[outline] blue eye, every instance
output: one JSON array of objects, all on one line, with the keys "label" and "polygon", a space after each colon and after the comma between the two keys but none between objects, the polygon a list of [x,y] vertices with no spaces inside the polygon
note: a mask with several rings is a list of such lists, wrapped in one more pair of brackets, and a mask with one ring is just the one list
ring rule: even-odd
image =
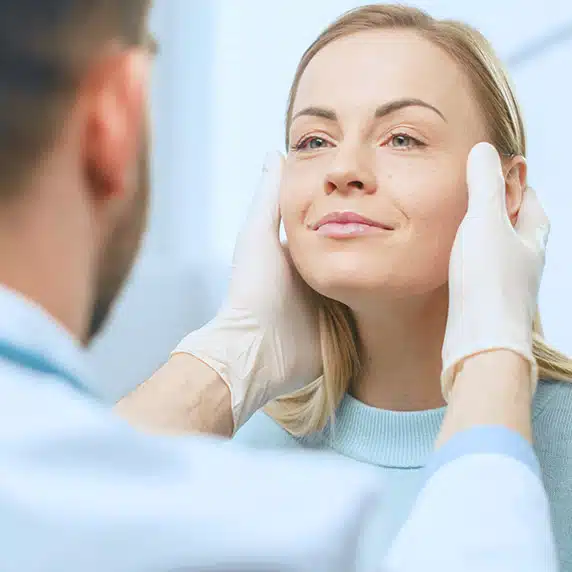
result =
[{"label": "blue eye", "polygon": [[396,135],[392,137],[392,141],[396,147],[404,147],[408,146],[408,143],[411,143],[411,138],[405,135]]},{"label": "blue eye", "polygon": [[323,138],[315,136],[311,136],[304,139],[295,145],[294,150],[318,150],[325,147],[330,144],[328,141]]},{"label": "blue eye", "polygon": [[397,133],[391,135],[389,142],[390,146],[396,149],[405,149],[405,150],[417,147],[422,147],[426,145],[421,142],[408,134],[402,133]]}]

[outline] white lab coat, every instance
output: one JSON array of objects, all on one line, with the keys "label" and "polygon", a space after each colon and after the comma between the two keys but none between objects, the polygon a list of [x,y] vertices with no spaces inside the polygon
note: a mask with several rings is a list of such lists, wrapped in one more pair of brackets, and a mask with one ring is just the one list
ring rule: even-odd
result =
[{"label": "white lab coat", "polygon": [[[88,377],[82,349],[40,309],[6,289],[0,288],[0,571],[5,572],[78,572],[265,571],[352,572],[363,532],[383,497],[382,484],[370,470],[314,453],[264,453],[225,447],[218,441],[199,438],[159,438],[139,434],[81,389]],[[537,475],[528,465],[504,453],[470,455],[465,451],[436,468],[387,560],[379,569],[395,572],[432,571],[556,571],[546,498]],[[494,473],[494,487],[482,485]]]}]

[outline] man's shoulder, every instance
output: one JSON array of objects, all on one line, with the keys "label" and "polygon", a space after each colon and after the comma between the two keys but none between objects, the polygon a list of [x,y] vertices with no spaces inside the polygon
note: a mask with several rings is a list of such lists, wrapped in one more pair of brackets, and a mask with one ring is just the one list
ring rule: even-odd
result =
[{"label": "man's shoulder", "polygon": [[71,425],[90,425],[102,419],[108,420],[111,415],[109,408],[92,395],[68,383],[55,374],[35,370],[31,368],[22,367],[16,363],[0,359],[0,426],[9,429],[8,434],[13,441],[21,436],[26,439],[39,438],[47,438],[53,435],[62,435],[62,429]]}]

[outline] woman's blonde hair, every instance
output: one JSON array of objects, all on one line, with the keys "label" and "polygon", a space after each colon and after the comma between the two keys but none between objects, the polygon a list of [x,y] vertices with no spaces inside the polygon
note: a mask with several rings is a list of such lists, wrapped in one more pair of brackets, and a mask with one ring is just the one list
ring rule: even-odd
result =
[{"label": "woman's blonde hair", "polygon": [[[301,77],[310,61],[320,50],[333,41],[359,32],[384,29],[409,29],[417,32],[450,54],[466,71],[488,124],[491,141],[500,153],[507,156],[526,155],[526,143],[522,116],[506,71],[488,42],[479,32],[460,22],[435,19],[419,9],[396,5],[375,4],[358,8],[346,13],[324,30],[304,54],[298,66],[290,92],[286,120],[286,143],[289,147],[288,133],[292,117],[293,104]],[[267,412],[290,433],[301,436],[323,429],[333,418],[336,410],[352,382],[358,378],[360,368],[358,338],[355,323],[348,307],[336,301],[320,296],[319,319],[323,365],[323,375],[302,391],[280,398],[267,406]],[[537,313],[533,326],[533,349],[541,379],[572,381],[572,360],[551,347],[543,340],[540,319]]]}]

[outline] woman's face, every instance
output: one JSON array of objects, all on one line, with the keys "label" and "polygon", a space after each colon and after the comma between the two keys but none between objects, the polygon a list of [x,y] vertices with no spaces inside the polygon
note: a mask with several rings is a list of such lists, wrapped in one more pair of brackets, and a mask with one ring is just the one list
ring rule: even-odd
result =
[{"label": "woman's face", "polygon": [[291,148],[287,157],[281,191],[281,212],[293,260],[306,282],[318,292],[354,307],[368,296],[406,297],[430,292],[446,284],[450,252],[456,231],[467,207],[466,172],[467,156],[473,145],[487,138],[484,122],[467,77],[447,53],[411,30],[381,30],[364,32],[337,40],[323,48],[310,62],[301,79],[293,108],[293,119],[289,132]]}]

